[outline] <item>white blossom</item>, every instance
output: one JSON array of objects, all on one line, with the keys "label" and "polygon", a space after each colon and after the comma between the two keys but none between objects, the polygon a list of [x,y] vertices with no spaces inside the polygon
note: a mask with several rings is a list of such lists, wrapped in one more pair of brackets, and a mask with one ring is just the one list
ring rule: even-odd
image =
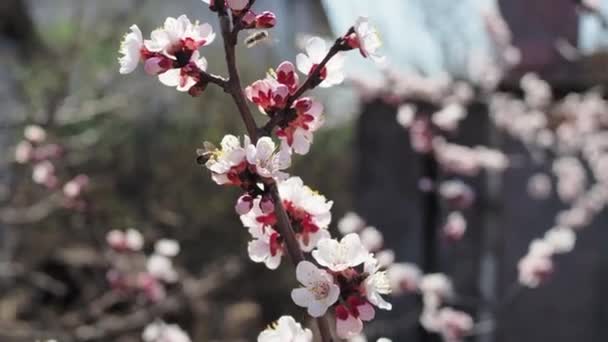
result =
[{"label": "white blossom", "polygon": [[[306,43],[306,54],[299,53],[296,58],[298,70],[304,74],[308,75],[312,73],[315,69],[320,64],[327,54],[329,50],[325,41],[318,37],[313,37]],[[321,72],[321,77],[322,81],[319,86],[325,88],[340,84],[344,81],[344,74],[342,70],[344,62],[344,58],[342,54],[337,54],[329,61]]]},{"label": "white blossom", "polygon": [[313,317],[320,317],[324,315],[329,307],[333,305],[338,299],[340,293],[340,289],[334,282],[332,275],[324,270],[318,268],[310,262],[306,261],[301,261],[296,268],[296,279],[305,287],[297,288],[292,291],[291,296],[296,305],[307,308],[309,314]]},{"label": "white blossom", "polygon": [[176,282],[178,278],[178,274],[174,268],[172,261],[167,257],[162,255],[156,254],[152,254],[148,259],[146,264],[147,272],[155,278],[163,281],[168,283],[172,283]]},{"label": "white blossom", "polygon": [[139,63],[141,58],[141,51],[144,46],[144,42],[141,31],[136,24],[130,27],[130,32],[125,35],[120,45],[119,53],[122,55],[119,59],[120,68],[119,72],[122,74],[128,74],[134,71]]},{"label": "white blossom", "polygon": [[191,340],[187,333],[176,324],[167,324],[162,321],[156,321],[146,326],[142,334],[142,340],[145,342],[191,342]]},{"label": "white blossom", "polygon": [[388,310],[392,310],[392,305],[384,300],[381,295],[386,295],[391,293],[391,288],[389,279],[387,275],[386,271],[379,271],[378,261],[373,256],[369,256],[364,265],[364,272],[369,274],[363,282],[362,290],[369,302],[381,309]]},{"label": "white blossom", "polygon": [[259,334],[257,342],[313,342],[313,335],[311,330],[306,328],[302,328],[301,324],[296,321],[292,316],[283,316],[278,319],[278,321],[270,326]]},{"label": "white blossom", "polygon": [[338,223],[338,230],[344,235],[356,232],[360,230],[365,227],[365,222],[360,216],[353,212],[348,212]]},{"label": "white blossom", "polygon": [[332,239],[324,239],[320,240],[317,246],[317,249],[312,252],[312,255],[317,262],[322,266],[324,266],[335,272],[343,271],[351,267],[355,267],[365,262],[369,256],[369,252],[366,250],[357,234],[352,233],[345,236],[339,241]]},{"label": "white blossom", "polygon": [[263,137],[258,140],[256,145],[251,144],[247,146],[246,151],[247,160],[249,164],[255,166],[255,172],[263,178],[272,178],[281,180],[286,179],[288,175],[281,171],[289,168],[291,161],[290,155],[288,151],[281,149],[277,152],[275,143],[270,137]]},{"label": "white blossom", "polygon": [[375,26],[370,23],[367,17],[360,16],[357,20],[354,26],[357,44],[362,56],[371,58],[374,62],[380,63],[384,62],[385,56],[381,55],[378,50],[382,47],[382,42],[379,34]]},{"label": "white blossom", "polygon": [[155,253],[168,257],[173,257],[180,253],[180,247],[179,243],[175,240],[169,239],[159,239],[155,244]]}]

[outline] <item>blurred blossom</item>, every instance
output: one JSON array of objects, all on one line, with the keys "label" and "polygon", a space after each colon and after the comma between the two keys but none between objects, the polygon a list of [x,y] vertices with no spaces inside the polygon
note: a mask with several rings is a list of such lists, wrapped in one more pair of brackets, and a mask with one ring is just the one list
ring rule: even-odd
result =
[{"label": "blurred blossom", "polygon": [[338,228],[340,232],[344,235],[351,233],[357,232],[365,227],[365,223],[360,216],[353,212],[348,212],[338,223]]},{"label": "blurred blossom", "polygon": [[47,161],[43,161],[38,163],[33,167],[32,178],[35,183],[43,185],[47,187],[52,188],[56,186],[58,182],[58,180],[55,174],[55,167],[51,162]]},{"label": "blurred blossom", "polygon": [[416,265],[408,263],[394,263],[387,268],[387,274],[392,290],[392,294],[412,293],[416,291],[422,278],[422,272]]},{"label": "blurred blossom", "polygon": [[27,141],[23,141],[19,142],[15,149],[15,160],[17,163],[24,164],[30,161],[32,157],[33,153],[33,147],[31,143]]},{"label": "blurred blossom", "polygon": [[403,127],[408,129],[411,125],[415,117],[416,113],[416,108],[414,105],[410,104],[404,104],[399,107],[396,118],[398,123]]},{"label": "blurred blossom", "polygon": [[453,241],[457,241],[461,240],[465,233],[467,228],[467,223],[464,217],[461,212],[451,212],[447,217],[446,221],[443,227],[443,233],[448,239]]},{"label": "blurred blossom", "polygon": [[163,281],[167,283],[173,283],[177,281],[178,277],[176,270],[174,268],[172,261],[167,256],[157,254],[153,254],[148,258],[146,267],[149,274],[155,278]]},{"label": "blurred blossom", "polygon": [[33,143],[41,143],[45,140],[46,140],[47,135],[45,130],[41,127],[36,125],[29,125],[25,127],[24,132],[24,137],[28,140]]},{"label": "blurred blossom", "polygon": [[437,126],[441,129],[445,131],[451,132],[457,129],[460,121],[466,117],[467,113],[465,108],[459,104],[453,103],[446,106],[439,111],[433,114],[432,119],[433,124]]},{"label": "blurred blossom", "polygon": [[109,246],[114,249],[120,251],[139,251],[142,249],[144,241],[142,236],[140,232],[134,229],[130,228],[125,231],[116,230],[112,230],[106,234],[106,240]]},{"label": "blurred blossom", "polygon": [[450,207],[458,209],[465,209],[471,206],[475,198],[475,194],[470,186],[459,180],[450,180],[448,181],[444,181],[440,184],[439,189],[439,193],[443,199],[447,201]]},{"label": "blurred blossom", "polygon": [[552,188],[552,184],[551,180],[549,176],[543,173],[537,173],[530,177],[528,181],[527,188],[528,193],[532,198],[537,199],[545,199],[549,197],[551,193]]},{"label": "blurred blossom", "polygon": [[183,330],[176,324],[167,324],[162,321],[156,321],[146,326],[142,334],[142,340],[145,342],[191,342],[191,340],[187,333]]},{"label": "blurred blossom", "polygon": [[[323,60],[329,51],[329,47],[324,40],[318,37],[313,37],[306,43],[306,54],[299,53],[296,58],[298,70],[306,75],[310,75]],[[325,88],[341,84],[344,79],[343,67],[344,61],[344,55],[338,54],[327,63],[325,67],[320,73],[321,82],[318,86]]]},{"label": "blurred blossom", "polygon": [[378,250],[383,247],[384,240],[382,235],[380,231],[375,228],[370,226],[363,229],[359,234],[361,241],[363,245],[368,251],[373,252]]},{"label": "blurred blossom", "polygon": [[292,316],[281,316],[276,322],[272,324],[265,330],[260,333],[257,339],[257,342],[313,342],[313,334],[311,330],[306,328],[302,328],[301,324],[296,321]]},{"label": "blurred blossom", "polygon": [[175,257],[180,251],[180,247],[179,243],[175,240],[169,239],[160,239],[155,243],[155,247],[154,249],[157,254],[167,257]]}]

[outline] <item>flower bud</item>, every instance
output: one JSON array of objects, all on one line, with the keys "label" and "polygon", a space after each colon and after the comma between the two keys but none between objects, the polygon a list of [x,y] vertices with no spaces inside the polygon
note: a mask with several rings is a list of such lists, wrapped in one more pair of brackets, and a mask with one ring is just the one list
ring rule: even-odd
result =
[{"label": "flower bud", "polygon": [[256,17],[256,28],[261,29],[274,27],[276,24],[276,16],[273,12],[267,11],[266,11]]},{"label": "flower bud", "polygon": [[158,75],[167,71],[171,67],[171,63],[167,62],[167,59],[162,57],[151,57],[145,61],[144,65],[144,69],[146,73],[153,76]]},{"label": "flower bud", "polygon": [[235,207],[235,211],[236,211],[238,215],[245,215],[250,212],[253,206],[253,199],[250,195],[246,194],[245,194],[238,199],[236,204]]},{"label": "flower bud", "polygon": [[261,201],[260,204],[260,208],[263,213],[266,214],[272,213],[274,210],[274,204],[273,200],[269,197],[264,196]]}]

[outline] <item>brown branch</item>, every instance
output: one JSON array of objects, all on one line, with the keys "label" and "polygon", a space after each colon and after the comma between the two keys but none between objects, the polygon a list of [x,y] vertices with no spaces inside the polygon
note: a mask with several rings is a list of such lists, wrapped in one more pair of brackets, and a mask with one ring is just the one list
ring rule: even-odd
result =
[{"label": "brown branch", "polygon": [[229,78],[227,82],[225,90],[231,95],[238,109],[250,137],[254,143],[257,141],[257,126],[250,110],[246,102],[241,83],[240,78],[236,64],[236,56],[235,49],[237,42],[237,37],[232,34],[231,23],[223,1],[217,2],[218,12],[223,40]]},{"label": "brown branch", "polygon": [[211,74],[201,70],[200,73],[200,80],[209,83],[215,84],[222,88],[224,91],[228,92],[229,87],[228,86],[228,80],[225,79],[219,76]]},{"label": "brown branch", "polygon": [[[236,64],[236,55],[235,50],[238,40],[238,34],[240,30],[237,25],[231,29],[231,23],[225,5],[224,1],[217,2],[218,13],[224,45],[229,76],[225,90],[231,95],[237,107],[246,127],[248,133],[254,144],[258,140],[258,128],[251,111],[247,105]],[[286,242],[286,248],[295,266],[301,261],[305,259],[296,239],[292,225],[283,205],[283,204],[275,182],[270,185],[271,194],[275,207],[275,212],[277,213],[278,227],[279,232]],[[333,340],[327,317],[324,316],[317,319],[318,326],[321,336],[322,342],[332,342]],[[331,57],[325,59],[327,59],[323,65],[327,63]],[[314,72],[311,76],[315,76]],[[252,5],[253,1],[249,4]]]}]

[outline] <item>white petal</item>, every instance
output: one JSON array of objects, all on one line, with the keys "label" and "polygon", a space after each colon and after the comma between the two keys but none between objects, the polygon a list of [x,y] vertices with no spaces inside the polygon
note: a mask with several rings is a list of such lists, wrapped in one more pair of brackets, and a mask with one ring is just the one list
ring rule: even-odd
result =
[{"label": "white petal", "polygon": [[163,73],[158,76],[160,82],[167,86],[172,87],[176,87],[180,84],[181,74],[181,70],[179,69],[171,69]]},{"label": "white petal", "polygon": [[296,62],[298,70],[302,73],[306,75],[308,75],[310,72],[313,66],[313,64],[309,57],[306,55],[301,53],[296,56]]},{"label": "white petal", "polygon": [[328,52],[326,44],[324,40],[318,37],[312,37],[307,43],[306,47],[306,51],[312,62],[316,64],[320,63]]}]

